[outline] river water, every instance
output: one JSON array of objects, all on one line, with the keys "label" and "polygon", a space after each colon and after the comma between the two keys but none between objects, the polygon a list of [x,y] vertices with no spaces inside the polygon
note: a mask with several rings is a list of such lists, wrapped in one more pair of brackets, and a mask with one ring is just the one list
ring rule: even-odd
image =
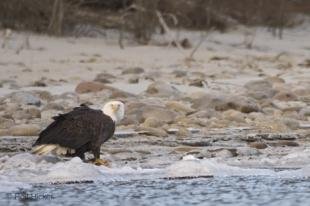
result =
[{"label": "river water", "polygon": [[63,184],[57,185],[39,184],[30,189],[22,190],[7,194],[1,193],[1,205],[136,205],[201,205],[223,205],[227,204],[240,205],[280,205],[284,206],[293,205],[309,205],[310,199],[310,178],[281,178],[254,176],[240,177],[242,176],[235,176],[233,177],[222,177],[166,180],[166,179],[153,179],[123,181],[103,182],[76,184]]},{"label": "river water", "polygon": [[235,167],[209,160],[199,160],[189,156],[164,168],[134,168],[128,167],[112,168],[100,167],[84,163],[78,157],[67,161],[59,161],[50,157],[40,157],[26,153],[0,158],[0,205],[136,205],[223,205],[227,204],[236,205],[309,205],[310,199],[310,165],[297,169],[284,169],[279,171],[272,169],[254,169]]}]

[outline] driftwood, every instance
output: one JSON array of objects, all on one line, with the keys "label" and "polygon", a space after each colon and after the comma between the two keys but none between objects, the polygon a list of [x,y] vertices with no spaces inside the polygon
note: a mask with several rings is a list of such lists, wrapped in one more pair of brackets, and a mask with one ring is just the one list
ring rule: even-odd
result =
[{"label": "driftwood", "polygon": [[160,11],[157,10],[156,13],[157,16],[160,24],[162,27],[165,33],[170,36],[171,40],[175,42],[177,48],[182,52],[184,52],[183,49],[180,44],[172,34],[172,33],[166,22],[163,17]]}]

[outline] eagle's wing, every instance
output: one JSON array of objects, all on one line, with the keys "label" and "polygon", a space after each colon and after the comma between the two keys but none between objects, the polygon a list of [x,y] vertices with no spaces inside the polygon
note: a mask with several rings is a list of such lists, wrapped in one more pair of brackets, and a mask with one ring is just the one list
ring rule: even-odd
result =
[{"label": "eagle's wing", "polygon": [[40,134],[38,139],[34,145],[51,144],[57,144],[64,147],[75,149],[79,148],[84,145],[90,142],[97,142],[96,138],[98,138],[103,130],[105,130],[105,122],[106,116],[99,110],[94,110],[87,107],[77,107],[71,112],[54,117],[55,121],[51,124],[44,130]]}]

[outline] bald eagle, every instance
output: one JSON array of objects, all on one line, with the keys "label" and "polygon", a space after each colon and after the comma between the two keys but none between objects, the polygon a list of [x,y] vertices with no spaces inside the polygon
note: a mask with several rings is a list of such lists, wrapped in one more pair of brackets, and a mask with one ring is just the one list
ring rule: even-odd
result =
[{"label": "bald eagle", "polygon": [[120,121],[124,116],[124,104],[119,101],[112,101],[105,104],[102,110],[97,110],[89,108],[88,106],[82,105],[73,109],[73,111],[53,117],[54,121],[45,129],[39,134],[39,138],[34,142],[32,153],[41,155],[49,153],[54,153],[69,156],[77,156],[84,160],[85,160],[85,153],[89,151],[93,153],[94,156],[93,163],[97,165],[106,165],[108,161],[100,159],[100,148],[102,144],[113,136],[116,122]]}]

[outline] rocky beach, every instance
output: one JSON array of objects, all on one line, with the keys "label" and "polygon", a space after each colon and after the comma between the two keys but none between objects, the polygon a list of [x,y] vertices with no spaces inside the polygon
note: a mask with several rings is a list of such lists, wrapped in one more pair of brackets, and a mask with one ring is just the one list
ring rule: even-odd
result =
[{"label": "rocky beach", "polygon": [[[161,46],[167,38],[159,36],[148,46],[137,45],[128,40],[124,49],[120,49],[113,31],[106,31],[112,36],[104,38],[78,38],[68,37],[58,38],[22,32],[14,32],[7,38],[0,50],[0,112],[1,156],[29,151],[38,133],[52,121],[51,117],[66,112],[83,103],[97,109],[110,100],[122,100],[126,106],[125,119],[118,125],[115,137],[102,146],[102,156],[106,157],[116,165],[140,165],[148,167],[155,164],[164,165],[190,154],[198,158],[219,158],[230,164],[238,164],[242,159],[247,164],[254,167],[299,167],[309,160],[310,116],[310,47],[307,42],[310,31],[306,24],[293,29],[286,29],[284,39],[276,39],[265,28],[255,28],[256,34],[252,49],[247,48],[244,43],[244,28],[238,28],[226,33],[211,32],[192,57],[191,54],[199,39],[199,32],[180,32],[190,44],[180,49],[171,45]],[[282,158],[301,152],[306,159],[299,161]],[[258,160],[271,159],[265,164]]]}]

